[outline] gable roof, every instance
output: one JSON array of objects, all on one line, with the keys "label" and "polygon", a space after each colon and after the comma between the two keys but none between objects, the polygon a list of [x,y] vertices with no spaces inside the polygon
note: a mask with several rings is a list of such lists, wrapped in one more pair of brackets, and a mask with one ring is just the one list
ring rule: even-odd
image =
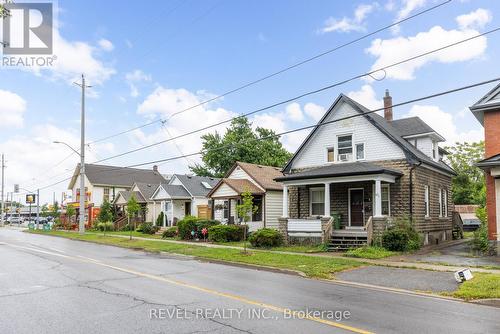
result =
[{"label": "gable roof", "polygon": [[283,170],[285,173],[290,172],[292,163],[295,158],[301,151],[320,127],[320,124],[324,123],[326,118],[335,108],[340,102],[348,103],[352,108],[363,116],[403,150],[408,161],[413,162],[421,162],[447,173],[454,175],[456,174],[453,169],[441,161],[437,162],[433,160],[424,153],[416,148],[403,138],[400,132],[383,117],[373,112],[350,98],[341,93],[320,120],[315,128],[308,135],[294,155],[287,164]]},{"label": "gable roof", "polygon": [[444,142],[444,138],[440,135],[426,123],[418,117],[414,116],[416,117],[411,117],[394,120],[390,123],[400,134],[403,137],[420,135],[432,133],[439,137]]},{"label": "gable roof", "polygon": [[127,203],[132,196],[133,195],[138,203],[146,203],[146,199],[144,198],[140,192],[136,191],[119,191],[118,194],[113,202],[116,203],[116,202],[119,197],[119,196],[123,197]]},{"label": "gable roof", "polygon": [[249,180],[245,179],[236,179],[224,178],[226,179],[222,179],[222,182],[226,184],[236,192],[240,194],[246,191],[250,191],[253,194],[261,194],[265,192],[261,189],[262,188],[257,187],[254,183]]},{"label": "gable roof", "polygon": [[276,178],[283,176],[281,168],[272,166],[268,166],[237,161],[233,167],[228,172],[226,176],[227,178],[233,172],[235,168],[239,166],[243,170],[261,187],[266,190],[283,190],[283,185],[280,183],[275,181]]},{"label": "gable roof", "polygon": [[[208,194],[219,181],[221,179],[217,178],[200,176],[193,175],[173,174],[182,184],[190,195],[194,197],[204,197]],[[212,188],[206,188],[203,184],[204,181],[212,187]]]},{"label": "gable roof", "polygon": [[469,108],[481,124],[484,125],[484,112],[495,110],[500,110],[500,84],[498,84],[474,104]]},{"label": "gable roof", "polygon": [[402,176],[402,172],[388,168],[382,167],[370,162],[362,161],[364,162],[357,162],[337,164],[332,164],[311,169],[287,175],[276,179],[279,181],[306,179],[316,178],[358,175],[377,174],[388,174],[396,176]]},{"label": "gable roof", "polygon": [[[149,201],[153,195],[156,189],[158,188],[159,184],[154,184],[138,182],[135,182],[134,185],[137,186],[137,187],[145,199]],[[134,187],[133,185],[132,188]]]},{"label": "gable roof", "polygon": [[[94,185],[103,185],[129,188],[136,182],[156,184],[159,184],[166,181],[161,174],[150,169],[143,169],[91,164],[85,164],[85,174],[90,183]],[[68,189],[72,189],[79,175],[80,164],[78,164],[71,179]]]}]

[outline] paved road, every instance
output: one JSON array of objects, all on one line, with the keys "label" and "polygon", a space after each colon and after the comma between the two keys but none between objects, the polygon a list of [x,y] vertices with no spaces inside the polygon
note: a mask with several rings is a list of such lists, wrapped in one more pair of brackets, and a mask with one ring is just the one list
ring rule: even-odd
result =
[{"label": "paved road", "polygon": [[[142,252],[40,235],[31,235],[12,229],[0,228],[0,333],[7,333],[232,333],[348,333],[365,331],[380,333],[500,333],[500,309],[429,297],[390,292],[307,279],[290,275],[204,262],[185,257],[149,254]],[[308,310],[322,311],[323,318],[286,319],[283,312]]]}]

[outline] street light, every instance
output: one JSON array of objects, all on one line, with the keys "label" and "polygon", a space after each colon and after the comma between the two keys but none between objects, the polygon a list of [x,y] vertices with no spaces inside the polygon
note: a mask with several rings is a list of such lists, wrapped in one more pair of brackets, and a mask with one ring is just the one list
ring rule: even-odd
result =
[{"label": "street light", "polygon": [[60,144],[64,145],[70,149],[79,156],[81,161],[80,164],[80,184],[79,215],[79,233],[82,234],[85,232],[85,195],[86,197],[85,188],[85,171],[84,154],[80,153],[68,144],[64,142],[58,141],[52,141],[56,144]]}]

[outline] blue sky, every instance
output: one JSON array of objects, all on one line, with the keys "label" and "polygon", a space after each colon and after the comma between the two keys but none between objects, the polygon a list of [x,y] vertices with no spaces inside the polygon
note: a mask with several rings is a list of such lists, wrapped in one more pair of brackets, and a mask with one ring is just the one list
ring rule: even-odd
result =
[{"label": "blue sky", "polygon": [[[87,101],[87,142],[163,117],[323,51],[354,39],[403,17],[439,3],[431,0],[381,1],[242,1],[219,0],[192,1],[147,1],[125,6],[123,1],[61,1],[57,3],[57,24],[54,53],[59,57],[55,68],[34,70],[0,68],[0,149],[7,157],[7,191],[16,182],[27,188],[43,186],[67,177],[79,159],[75,154],[54,168],[53,166],[71,153],[66,148],[52,144],[52,140],[63,140],[77,147],[79,138],[80,91],[73,83],[83,71],[92,86]],[[386,64],[498,27],[499,2],[494,0],[454,1],[438,9],[367,39],[256,85],[171,119],[162,127],[157,124],[89,147],[87,153],[89,162],[189,131],[365,72],[382,64]],[[500,48],[500,32],[462,46],[388,71],[387,78],[381,81],[358,80],[259,114],[252,119],[255,124],[281,131],[312,124],[340,93],[347,93],[368,107],[379,107],[384,89],[389,89],[395,103],[494,77]],[[419,115],[450,141],[482,139],[482,128],[466,108],[488,91],[491,85],[395,109],[395,118]],[[200,148],[199,135],[195,135],[105,163],[121,166],[194,152]],[[160,169],[165,173],[186,172],[188,164],[198,160],[192,157],[161,165]],[[286,147],[292,151],[298,146],[305,133],[282,138]],[[43,191],[42,200],[49,201],[56,190],[58,199],[67,182]]]}]

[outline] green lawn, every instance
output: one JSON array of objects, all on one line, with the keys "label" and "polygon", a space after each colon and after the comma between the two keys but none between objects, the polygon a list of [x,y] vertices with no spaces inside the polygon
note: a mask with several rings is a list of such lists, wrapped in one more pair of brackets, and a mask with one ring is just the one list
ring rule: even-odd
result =
[{"label": "green lawn", "polygon": [[361,258],[370,259],[380,259],[399,254],[398,252],[389,251],[382,247],[370,246],[366,247],[362,247],[355,249],[350,249],[344,254],[349,257]]},{"label": "green lawn", "polygon": [[490,298],[500,298],[500,275],[496,274],[484,273],[473,273],[474,276],[472,280],[462,283],[457,290],[451,293],[446,293],[446,295],[451,295],[451,296],[468,300]]},{"label": "green lawn", "polygon": [[81,235],[77,233],[61,231],[51,231],[47,232],[39,231],[29,231],[32,233],[44,234],[58,236],[78,240],[82,240],[128,248],[139,249],[155,252],[165,252],[195,256],[206,259],[250,264],[277,268],[294,270],[302,272],[309,277],[324,278],[332,278],[333,273],[363,265],[362,262],[350,259],[314,257],[297,254],[278,254],[264,251],[244,253],[240,250],[236,249],[207,247],[188,244],[161,242],[153,240],[144,240],[134,239],[130,240],[126,238],[106,236],[105,238],[102,234],[89,234]]},{"label": "green lawn", "polygon": [[[141,237],[155,239],[161,239],[161,235],[151,234],[145,234],[141,232],[133,231],[132,232],[132,236],[137,237]],[[130,231],[109,231],[105,233],[108,235],[124,235],[128,236],[130,235]],[[87,233],[94,233],[99,235],[103,235],[103,232],[96,232],[92,231]]]},{"label": "green lawn", "polygon": [[[274,247],[268,250],[277,251],[293,252],[302,253],[313,253],[324,252],[325,250],[323,245],[285,245],[287,246]],[[214,242],[214,244],[227,246],[244,247],[244,241],[238,241],[236,242]],[[247,242],[247,248],[253,248],[249,242]],[[256,249],[261,249],[260,247]]]}]

